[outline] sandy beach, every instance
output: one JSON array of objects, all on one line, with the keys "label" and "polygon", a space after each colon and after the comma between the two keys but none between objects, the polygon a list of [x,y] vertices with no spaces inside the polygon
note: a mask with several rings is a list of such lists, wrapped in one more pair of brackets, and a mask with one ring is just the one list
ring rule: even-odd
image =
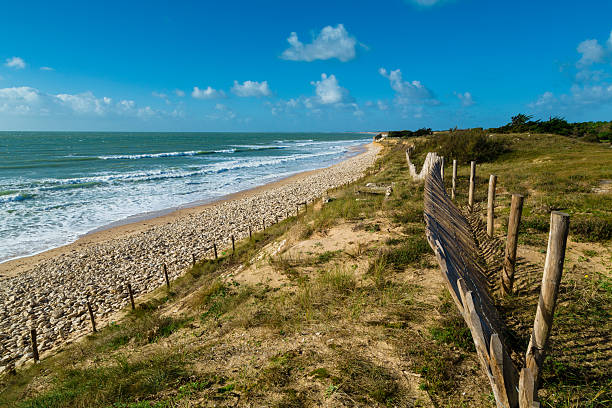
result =
[{"label": "sandy beach", "polygon": [[228,246],[232,234],[238,239],[247,237],[249,225],[254,230],[260,230],[264,221],[268,225],[290,214],[294,215],[299,204],[323,196],[328,189],[357,180],[374,161],[380,147],[370,143],[364,152],[327,168],[300,173],[278,181],[230,195],[211,203],[189,208],[184,208],[153,218],[116,226],[85,235],[73,243],[32,256],[0,263],[0,348],[2,352],[0,371],[13,364],[19,365],[31,358],[29,339],[29,327],[37,327],[40,351],[52,349],[62,340],[84,334],[90,329],[85,304],[89,294],[95,294],[94,311],[98,317],[108,316],[123,307],[129,301],[123,285],[129,281],[136,295],[150,292],[165,282],[160,270],[163,263],[167,263],[170,279],[180,276],[191,263],[193,254],[199,259],[213,256],[209,246],[215,241],[220,250]]}]

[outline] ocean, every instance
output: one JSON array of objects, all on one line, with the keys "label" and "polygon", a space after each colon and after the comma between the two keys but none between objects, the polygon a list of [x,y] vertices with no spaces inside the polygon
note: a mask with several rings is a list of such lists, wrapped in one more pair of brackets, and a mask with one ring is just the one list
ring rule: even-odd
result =
[{"label": "ocean", "polygon": [[329,166],[355,153],[353,147],[369,142],[371,138],[364,134],[348,133],[130,133],[108,132],[0,132],[0,262],[34,254],[75,241],[81,235],[135,215],[212,201],[223,196],[270,182],[300,172]]}]

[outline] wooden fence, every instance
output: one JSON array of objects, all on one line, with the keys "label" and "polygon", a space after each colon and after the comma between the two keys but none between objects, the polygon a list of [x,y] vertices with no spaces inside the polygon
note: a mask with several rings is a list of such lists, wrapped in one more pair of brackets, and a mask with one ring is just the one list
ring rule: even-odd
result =
[{"label": "wooden fence", "polygon": [[[491,293],[492,284],[488,280],[486,267],[481,257],[474,231],[461,209],[454,203],[456,180],[456,161],[453,161],[452,198],[447,195],[444,183],[444,159],[433,153],[428,153],[425,167],[424,212],[428,242],[434,251],[447,287],[471,332],[480,363],[490,382],[497,406],[503,408],[532,408],[540,406],[537,400],[537,386],[552,322],[563,264],[569,217],[565,214],[553,212],[551,216],[551,228],[542,286],[532,337],[525,358],[524,367],[519,371],[512,360],[503,338],[504,328]],[[516,237],[520,220],[520,210],[513,206],[511,221],[515,227],[509,227],[509,243],[515,247],[506,250],[506,263],[511,263],[512,276],[516,254]],[[498,178],[492,175],[489,180],[489,188],[487,224],[487,234],[492,237],[493,231],[495,188]],[[475,162],[471,162],[468,210],[474,209]],[[512,284],[508,285],[508,264],[500,275],[503,284],[502,295],[511,292]],[[406,154],[413,178],[418,180],[422,178],[410,161],[411,148]]]}]

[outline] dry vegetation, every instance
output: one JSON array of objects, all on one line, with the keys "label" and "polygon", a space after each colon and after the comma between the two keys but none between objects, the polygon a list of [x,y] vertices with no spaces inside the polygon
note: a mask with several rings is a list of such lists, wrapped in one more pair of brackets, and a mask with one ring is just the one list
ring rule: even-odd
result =
[{"label": "dry vegetation", "polygon": [[[173,284],[170,293],[163,289],[139,301],[137,312],[127,312],[125,317],[37,364],[0,378],[0,405],[19,407],[78,407],[305,406],[363,406],[490,407],[494,405],[488,382],[478,364],[470,334],[445,290],[433,256],[425,240],[422,213],[422,186],[408,180],[403,145],[391,144],[363,182],[394,184],[393,194],[386,200],[380,195],[356,194],[354,185],[330,193],[329,203],[319,203],[307,213],[281,222],[237,245],[236,254],[198,264]],[[572,212],[572,216],[609,218],[612,205],[611,195],[592,192],[601,179],[612,179],[612,152],[601,147],[565,138],[532,136],[503,136],[511,150],[493,162],[479,167],[478,200],[484,199],[488,173],[499,174],[498,235],[503,237],[510,191],[527,193],[524,232],[519,250],[519,294],[499,301],[514,349],[525,349],[535,309],[544,254],[547,227],[534,228],[530,217],[544,217],[553,206]],[[612,298],[610,236],[584,228],[585,233],[573,229],[541,395],[544,407],[610,406],[610,307]],[[579,181],[580,191],[568,196],[560,192],[585,174]],[[461,166],[459,192],[467,191],[467,167]],[[587,153],[593,160],[581,161]],[[459,202],[468,200],[460,193]]]}]

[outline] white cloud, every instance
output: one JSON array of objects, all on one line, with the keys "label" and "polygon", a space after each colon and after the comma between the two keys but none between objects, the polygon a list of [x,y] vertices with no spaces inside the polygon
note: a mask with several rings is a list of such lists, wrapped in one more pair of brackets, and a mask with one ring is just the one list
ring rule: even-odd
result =
[{"label": "white cloud", "polygon": [[107,113],[110,107],[112,100],[107,97],[97,98],[92,92],[88,91],[80,94],[57,94],[55,97],[59,103],[72,109],[74,112],[83,114],[92,113],[99,115],[103,115]]},{"label": "white cloud", "polygon": [[22,58],[14,56],[15,57],[8,58],[6,59],[5,66],[16,69],[24,69],[26,65],[25,61]]},{"label": "white cloud", "polygon": [[461,102],[462,106],[467,107],[474,105],[475,103],[472,96],[470,92],[466,92],[462,93],[455,93],[458,98]]},{"label": "white cloud", "polygon": [[41,69],[39,70],[44,71],[55,71],[55,69],[51,67],[45,66],[39,68]]},{"label": "white cloud", "polygon": [[439,103],[434,97],[433,93],[418,80],[414,80],[410,82],[403,80],[400,69],[393,70],[389,72],[384,68],[380,68],[379,73],[390,81],[390,86],[395,92],[395,103],[400,105],[421,104],[427,103],[430,104],[437,104]]},{"label": "white cloud", "polygon": [[175,114],[149,107],[151,106],[139,107],[134,100],[124,99],[116,103],[109,96],[98,97],[90,91],[77,94],[62,93],[56,94],[48,94],[31,87],[0,88],[0,113],[15,115],[28,115],[32,116],[77,115],[107,117],[133,117],[143,119],[165,116],[176,116]]},{"label": "white cloud", "polygon": [[367,107],[380,109],[380,111],[384,111],[389,110],[389,106],[387,102],[382,100],[378,100],[376,101],[367,101],[365,104]]},{"label": "white cloud", "polygon": [[144,108],[139,108],[137,111],[136,115],[141,118],[143,119],[147,119],[153,117],[157,115],[157,111],[156,111],[149,106],[145,106]]},{"label": "white cloud", "polygon": [[326,111],[330,112],[336,109],[344,110],[350,112],[357,116],[363,115],[363,113],[358,105],[351,96],[348,90],[340,85],[335,75],[328,75],[323,73],[320,80],[310,82],[315,88],[315,96],[303,96],[286,100],[279,100],[273,103],[266,101],[266,105],[270,107],[272,115],[278,115],[282,113],[291,113],[296,112],[301,109],[306,109],[306,114],[312,114],[319,115]]},{"label": "white cloud", "polygon": [[536,101],[527,106],[542,111],[550,111],[554,113],[558,111],[578,111],[586,109],[596,109],[604,105],[612,103],[612,84],[590,85],[582,86],[575,84],[571,87],[569,94],[562,94],[557,97],[551,92],[546,92],[539,97]]},{"label": "white cloud", "polygon": [[179,89],[175,89],[174,92],[178,97],[183,97],[185,96],[185,92],[184,91]]},{"label": "white cloud", "polygon": [[534,102],[529,105],[530,107],[535,108],[547,108],[551,109],[553,105],[557,103],[557,99],[552,92],[547,91],[543,94]]},{"label": "white cloud", "polygon": [[234,81],[234,84],[232,88],[232,92],[238,96],[243,97],[262,97],[271,95],[271,91],[268,85],[267,81],[258,82],[256,81],[244,81],[241,85],[238,81]]},{"label": "white cloud", "polygon": [[29,113],[32,109],[34,107],[39,104],[41,97],[40,93],[37,89],[29,87],[13,87],[11,88],[4,88],[0,89],[0,112],[20,115]]},{"label": "white cloud", "polygon": [[578,45],[577,50],[582,55],[581,59],[577,62],[577,66],[582,67],[589,66],[595,63],[599,63],[603,61],[605,54],[603,47],[600,45],[596,39],[592,39],[583,41]]},{"label": "white cloud", "polygon": [[294,61],[304,61],[325,60],[335,58],[343,62],[354,59],[356,55],[356,50],[357,40],[347,32],[343,24],[339,24],[335,27],[329,26],[324,27],[318,35],[314,38],[310,44],[304,44],[299,40],[296,32],[292,32],[287,40],[291,46],[282,53],[281,58]]},{"label": "white cloud", "polygon": [[37,89],[29,87],[13,87],[11,88],[6,88],[0,89],[0,100],[20,101],[28,103],[37,102],[40,96],[40,93]]},{"label": "white cloud", "polygon": [[160,92],[153,91],[152,94],[152,96],[163,99],[167,99],[167,94],[163,93],[158,93]]},{"label": "white cloud", "polygon": [[205,89],[201,89],[195,86],[191,94],[193,98],[200,99],[210,99],[221,98],[225,97],[225,93],[221,90],[216,90],[209,86]]},{"label": "white cloud", "polygon": [[317,101],[321,104],[327,105],[328,104],[336,104],[342,102],[348,95],[348,90],[340,86],[334,74],[328,76],[324,73],[322,73],[320,81],[312,81],[311,85],[315,86],[315,92],[317,96]]},{"label": "white cloud", "polygon": [[206,115],[206,118],[213,120],[232,120],[236,118],[236,114],[234,113],[232,109],[221,103],[217,103],[214,108],[215,112],[210,114]]},{"label": "white cloud", "polygon": [[121,100],[121,101],[117,103],[117,107],[120,111],[125,112],[129,112],[134,110],[136,105],[135,101],[131,100]]}]

